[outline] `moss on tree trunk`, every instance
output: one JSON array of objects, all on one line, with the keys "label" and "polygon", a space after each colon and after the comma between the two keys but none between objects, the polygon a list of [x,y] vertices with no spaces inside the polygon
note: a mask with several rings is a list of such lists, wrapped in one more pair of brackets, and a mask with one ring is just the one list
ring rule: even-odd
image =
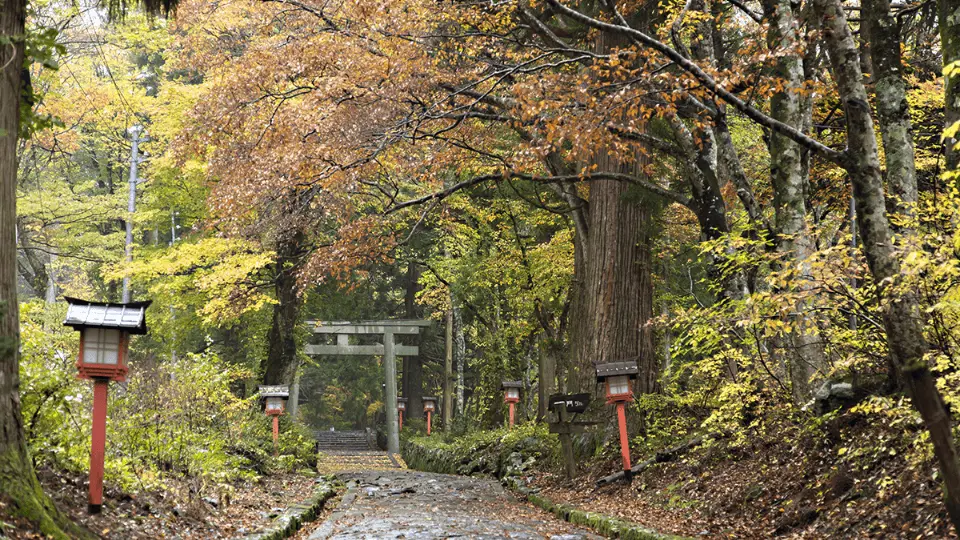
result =
[{"label": "moss on tree trunk", "polygon": [[44,494],[34,471],[32,463],[28,460],[25,448],[8,447],[0,456],[0,497],[8,504],[14,516],[26,519],[37,526],[41,533],[55,539],[86,538],[96,538],[93,534],[81,528],[72,522],[57,509],[49,498]]}]

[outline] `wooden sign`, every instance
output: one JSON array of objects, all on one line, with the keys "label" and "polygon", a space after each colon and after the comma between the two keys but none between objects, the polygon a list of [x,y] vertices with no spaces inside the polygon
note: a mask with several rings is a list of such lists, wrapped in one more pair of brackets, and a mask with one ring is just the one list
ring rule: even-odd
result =
[{"label": "wooden sign", "polygon": [[567,412],[572,413],[582,413],[586,411],[591,399],[590,393],[584,393],[580,394],[566,395],[556,394],[549,397],[549,406],[552,411],[557,405],[564,405]]}]

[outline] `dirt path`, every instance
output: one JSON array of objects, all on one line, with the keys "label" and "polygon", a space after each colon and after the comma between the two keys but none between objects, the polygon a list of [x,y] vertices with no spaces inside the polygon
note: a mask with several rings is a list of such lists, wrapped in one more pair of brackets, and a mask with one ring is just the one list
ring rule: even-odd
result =
[{"label": "dirt path", "polygon": [[400,538],[421,540],[451,538],[491,539],[495,538],[572,540],[601,538],[571,525],[516,499],[493,480],[428,473],[399,469],[355,472],[342,472],[336,475],[348,485],[348,490],[335,512],[308,537],[312,540],[327,539],[345,539]]}]

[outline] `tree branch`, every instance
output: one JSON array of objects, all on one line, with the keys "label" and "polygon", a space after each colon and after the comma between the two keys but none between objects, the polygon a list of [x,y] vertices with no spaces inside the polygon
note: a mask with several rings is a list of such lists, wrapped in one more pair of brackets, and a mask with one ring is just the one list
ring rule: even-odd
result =
[{"label": "tree branch", "polygon": [[613,24],[598,20],[566,6],[557,0],[547,0],[549,4],[561,13],[575,20],[599,30],[627,36],[640,45],[656,50],[678,65],[684,70],[694,76],[698,81],[715,94],[736,108],[756,123],[775,131],[806,147],[832,162],[845,166],[846,162],[846,154],[830,148],[793,127],[776,120],[749,105],[717,82],[695,63],[662,42],[632,27]]}]

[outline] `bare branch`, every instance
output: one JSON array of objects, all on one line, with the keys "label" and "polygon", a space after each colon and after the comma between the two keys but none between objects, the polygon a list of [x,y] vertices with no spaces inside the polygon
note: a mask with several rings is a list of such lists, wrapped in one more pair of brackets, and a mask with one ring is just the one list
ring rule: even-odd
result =
[{"label": "bare branch", "polygon": [[598,20],[566,6],[557,0],[546,0],[559,12],[575,20],[599,30],[624,35],[631,38],[639,45],[651,48],[659,52],[696,78],[703,85],[756,123],[782,134],[827,159],[842,166],[846,165],[846,154],[830,148],[793,127],[776,120],[749,105],[717,82],[695,63],[662,42],[632,27],[608,23]]}]

